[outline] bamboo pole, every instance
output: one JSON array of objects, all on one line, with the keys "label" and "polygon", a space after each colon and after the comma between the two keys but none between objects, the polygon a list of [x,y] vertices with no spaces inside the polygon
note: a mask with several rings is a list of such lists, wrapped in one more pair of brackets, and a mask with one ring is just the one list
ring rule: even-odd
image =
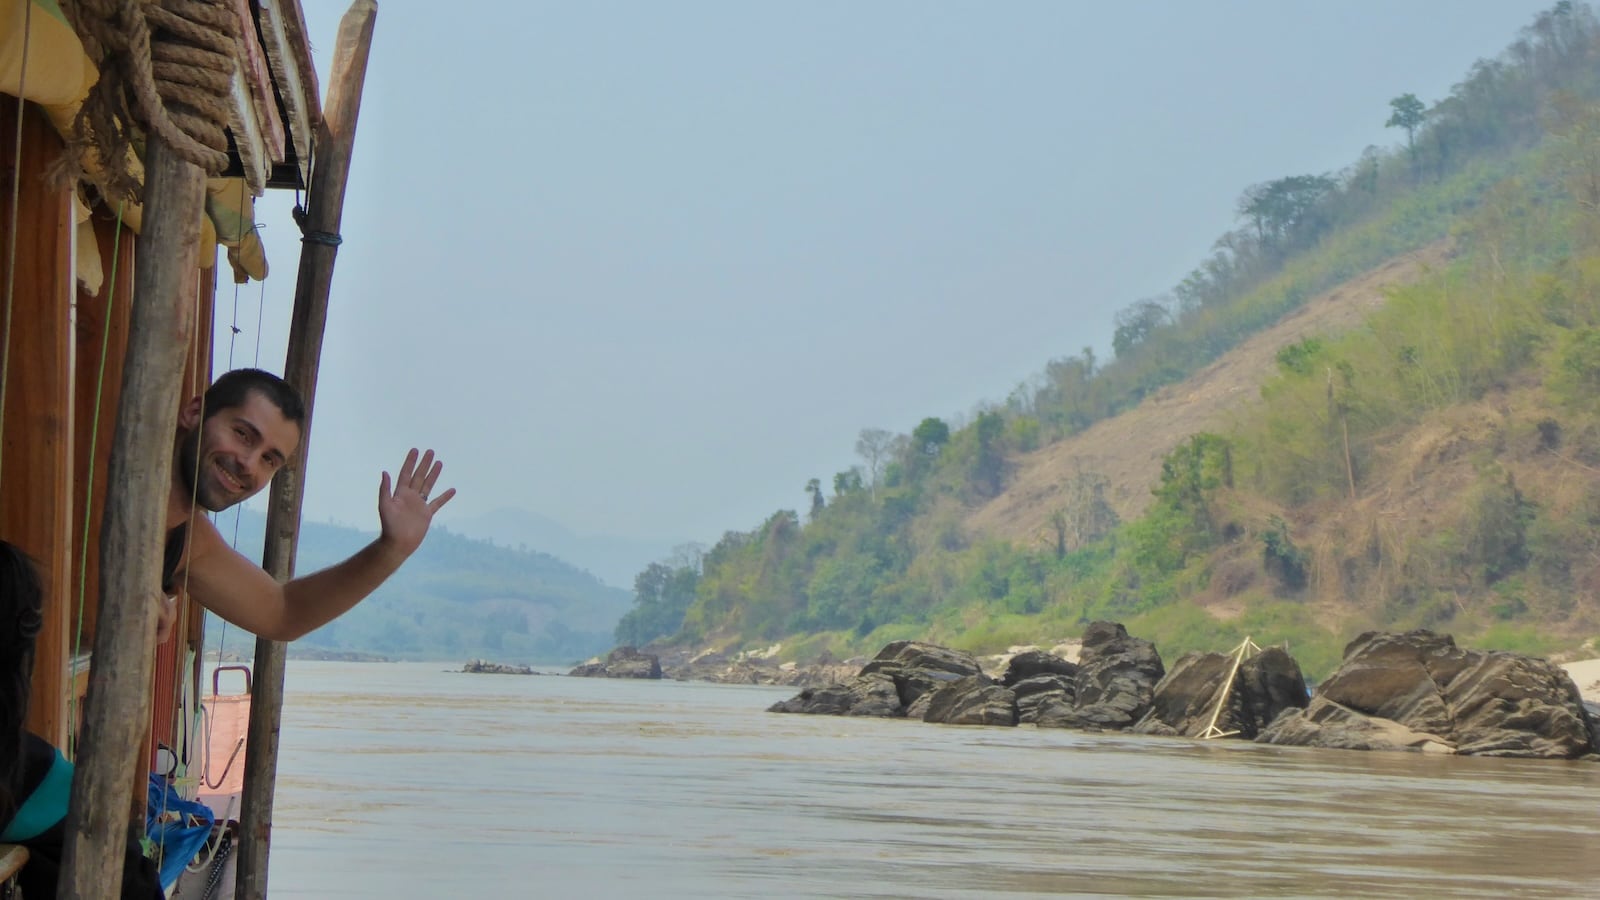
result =
[{"label": "bamboo pole", "polygon": [[103,898],[120,881],[133,797],[129,773],[137,770],[151,703],[150,688],[155,645],[155,614],[178,409],[173,400],[179,390],[192,323],[191,293],[183,284],[196,273],[206,177],[200,168],[179,158],[153,133],[147,142],[144,228],[135,245],[138,258],[129,342],[108,477],[111,486],[101,537],[100,598],[82,741],[73,782],[58,898]]},{"label": "bamboo pole", "polygon": [[1228,699],[1239,669],[1248,650],[1261,651],[1248,635],[1236,649],[1230,669],[1223,686],[1218,695],[1213,712],[1207,727],[1199,736],[1203,739],[1232,736],[1238,731],[1222,732],[1216,724]]},{"label": "bamboo pole", "polygon": [[[338,243],[343,204],[366,69],[377,12],[375,0],[356,0],[342,19],[336,43],[328,97],[318,129],[284,377],[305,399],[306,418],[295,466],[286,466],[272,482],[263,556],[263,567],[281,582],[292,578],[303,502],[302,486],[310,442],[317,376]],[[242,900],[259,900],[267,895],[268,863],[285,664],[285,643],[258,638],[245,766],[236,896]]]}]

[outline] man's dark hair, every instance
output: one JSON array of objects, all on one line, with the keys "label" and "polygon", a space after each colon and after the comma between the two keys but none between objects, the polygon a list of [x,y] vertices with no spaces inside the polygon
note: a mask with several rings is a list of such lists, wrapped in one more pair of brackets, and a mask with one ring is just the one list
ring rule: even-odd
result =
[{"label": "man's dark hair", "polygon": [[222,410],[241,406],[252,392],[260,393],[276,406],[285,418],[304,428],[306,412],[300,393],[278,376],[260,369],[248,368],[229,371],[218,377],[204,394],[204,417],[208,419]]}]

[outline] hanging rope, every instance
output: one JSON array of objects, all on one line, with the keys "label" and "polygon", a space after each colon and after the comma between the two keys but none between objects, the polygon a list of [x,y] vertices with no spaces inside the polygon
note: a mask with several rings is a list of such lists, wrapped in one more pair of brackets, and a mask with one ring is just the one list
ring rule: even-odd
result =
[{"label": "hanging rope", "polygon": [[[115,227],[113,232],[111,270],[106,286],[105,312],[102,321],[102,341],[96,379],[89,442],[88,464],[85,484],[93,490],[104,387],[111,329],[110,324],[114,306],[122,241],[123,213],[122,204],[118,204]],[[86,605],[87,567],[92,509],[92,504],[86,504],[81,541],[83,552],[79,562],[77,610],[77,625],[73,641],[72,658],[75,662],[81,652]],[[77,733],[77,690],[68,691],[68,735],[74,737]]]},{"label": "hanging rope", "polygon": [[180,158],[216,175],[228,166],[227,124],[238,20],[226,0],[63,0],[62,5],[100,74],[74,124],[74,146],[69,150],[68,173],[83,178],[82,153],[91,148],[104,174],[97,185],[107,198],[137,198],[140,186],[127,165],[136,125],[159,137]]}]

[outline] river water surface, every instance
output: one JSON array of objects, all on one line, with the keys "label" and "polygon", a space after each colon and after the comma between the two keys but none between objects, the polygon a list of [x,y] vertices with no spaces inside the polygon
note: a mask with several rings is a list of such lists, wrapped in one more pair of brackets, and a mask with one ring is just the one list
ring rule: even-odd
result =
[{"label": "river water surface", "polygon": [[269,881],[273,897],[752,898],[756,897],[955,898],[1074,896],[1600,897],[1600,765],[1317,750],[1045,730],[936,726],[906,721],[768,714],[764,708],[796,689],[452,673],[443,665],[292,662],[289,667]]}]

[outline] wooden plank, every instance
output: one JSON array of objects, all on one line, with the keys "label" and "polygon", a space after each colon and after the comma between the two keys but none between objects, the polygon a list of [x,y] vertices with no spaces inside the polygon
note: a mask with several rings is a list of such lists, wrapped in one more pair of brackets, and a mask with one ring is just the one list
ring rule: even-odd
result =
[{"label": "wooden plank", "polygon": [[236,67],[231,82],[231,93],[229,103],[229,128],[243,171],[243,176],[253,195],[259,196],[264,192],[272,164],[258,113],[241,68]]},{"label": "wooden plank", "polygon": [[[342,19],[335,46],[329,98],[318,133],[318,158],[310,191],[284,376],[305,398],[306,414],[296,464],[283,467],[274,479],[270,493],[263,560],[265,569],[281,582],[292,578],[303,499],[302,488],[313,430],[317,375],[338,246],[343,204],[377,10],[374,0],[355,0]],[[263,900],[267,895],[270,834],[284,682],[285,644],[264,639],[257,641],[249,732],[247,740],[236,897],[242,900]]]},{"label": "wooden plank", "polygon": [[268,62],[259,36],[249,0],[231,0],[230,5],[239,22],[240,48],[237,57],[242,76],[253,102],[262,138],[271,160],[281,160],[285,158],[283,121],[279,115]]},{"label": "wooden plank", "polygon": [[69,655],[84,654],[93,643],[100,582],[98,539],[103,522],[111,449],[121,391],[120,377],[126,352],[132,306],[134,232],[125,225],[119,231],[115,219],[102,210],[91,221],[106,276],[98,298],[79,290],[76,322],[73,511],[73,559],[78,571],[70,601],[73,608]]},{"label": "wooden plank", "polygon": [[21,871],[29,856],[27,849],[21,846],[8,844],[0,844],[0,884],[13,878]]},{"label": "wooden plank", "polygon": [[[315,86],[302,68],[301,59],[290,39],[287,20],[296,0],[260,0],[256,10],[260,36],[286,115],[287,144],[293,149],[303,184],[310,184],[310,151],[315,119]],[[285,162],[287,157],[275,161]]]},{"label": "wooden plank", "polygon": [[14,161],[17,107],[14,102],[0,104],[0,133],[7,135],[0,157],[4,164],[3,181],[9,191],[14,171],[19,173],[18,228],[13,232],[6,203],[6,219],[0,222],[0,248],[16,239],[13,310],[8,345],[6,399],[0,465],[0,535],[20,547],[35,560],[44,589],[44,624],[38,637],[27,727],[59,746],[65,746],[66,657],[72,577],[71,501],[72,423],[70,316],[75,280],[75,223],[68,191],[50,188],[43,173],[62,154],[62,142],[35,105],[27,104],[23,117],[21,159]]},{"label": "wooden plank", "polygon": [[138,761],[141,737],[148,726],[155,618],[167,502],[170,494],[173,437],[176,431],[180,382],[194,317],[185,284],[194,282],[205,187],[204,172],[176,157],[157,136],[151,136],[146,147],[145,215],[135,252],[139,258],[128,352],[122,374],[123,390],[111,460],[110,485],[101,544],[102,589],[85,721],[86,739],[75,770],[58,898],[69,900],[103,896],[105,886],[119,883],[131,800],[129,778]]}]

